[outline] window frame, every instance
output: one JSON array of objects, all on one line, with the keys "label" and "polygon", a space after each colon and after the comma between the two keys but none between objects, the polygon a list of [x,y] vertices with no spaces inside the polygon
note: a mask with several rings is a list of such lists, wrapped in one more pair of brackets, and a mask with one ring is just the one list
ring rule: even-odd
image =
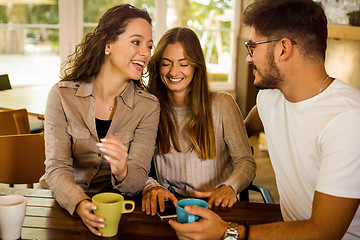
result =
[{"label": "window frame", "polygon": [[[63,64],[66,60],[68,55],[74,51],[77,44],[80,43],[83,37],[83,29],[84,25],[83,20],[83,15],[84,11],[83,0],[59,0],[59,47],[60,63]],[[230,53],[231,57],[231,66],[227,82],[210,82],[210,88],[214,90],[235,91],[236,69],[238,45],[237,44],[237,40],[239,36],[240,20],[240,14],[235,14],[236,13],[240,12],[241,6],[241,1],[234,1],[234,15],[232,22],[231,39],[230,41],[232,52]],[[166,18],[168,5],[167,0],[156,0],[156,4],[155,25],[153,29],[155,45],[162,35],[167,31]]]}]

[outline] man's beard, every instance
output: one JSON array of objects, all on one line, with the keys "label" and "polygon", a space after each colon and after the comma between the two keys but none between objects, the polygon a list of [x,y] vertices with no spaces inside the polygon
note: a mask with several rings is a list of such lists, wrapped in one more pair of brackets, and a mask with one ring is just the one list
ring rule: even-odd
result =
[{"label": "man's beard", "polygon": [[254,82],[254,86],[259,89],[272,89],[279,88],[280,85],[282,81],[283,83],[283,77],[281,76],[279,68],[276,66],[273,53],[269,53],[269,64],[267,68],[266,69],[264,75],[262,72],[264,71],[259,71],[257,67],[257,66],[252,63],[251,64],[251,65],[257,72],[259,76],[259,80]]}]

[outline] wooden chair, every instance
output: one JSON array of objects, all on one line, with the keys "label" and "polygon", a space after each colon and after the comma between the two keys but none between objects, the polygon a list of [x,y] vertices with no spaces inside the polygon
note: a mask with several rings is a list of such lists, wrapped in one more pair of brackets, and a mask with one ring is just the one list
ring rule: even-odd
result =
[{"label": "wooden chair", "polygon": [[9,74],[2,74],[4,75],[0,75],[0,91],[3,90],[11,89],[12,88],[10,82],[8,75]]},{"label": "wooden chair", "polygon": [[30,132],[30,127],[29,122],[28,113],[26,109],[20,109],[16,110],[12,110],[0,111],[0,135],[8,135],[25,134],[29,134]]},{"label": "wooden chair", "polygon": [[44,163],[45,159],[45,153],[44,136],[41,132],[40,134],[31,134],[9,135],[0,136],[0,183],[11,184],[27,184],[27,187],[33,188],[33,183],[37,183],[45,171],[45,167]]}]

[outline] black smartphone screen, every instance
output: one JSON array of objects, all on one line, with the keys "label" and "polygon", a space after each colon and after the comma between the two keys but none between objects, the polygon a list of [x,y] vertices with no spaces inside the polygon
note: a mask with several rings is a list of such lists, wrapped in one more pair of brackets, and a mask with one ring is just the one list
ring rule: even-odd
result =
[{"label": "black smartphone screen", "polygon": [[165,201],[165,208],[164,212],[160,212],[160,209],[159,204],[158,202],[157,210],[157,214],[160,218],[161,220],[165,220],[173,218],[176,218],[177,216],[176,212],[176,208],[171,201]]}]

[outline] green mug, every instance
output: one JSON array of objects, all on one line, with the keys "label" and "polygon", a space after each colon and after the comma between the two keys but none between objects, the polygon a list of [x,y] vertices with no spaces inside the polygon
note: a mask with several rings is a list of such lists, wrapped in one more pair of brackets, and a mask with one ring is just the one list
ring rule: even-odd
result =
[{"label": "green mug", "polygon": [[[104,193],[100,193],[93,196],[92,201],[97,207],[97,210],[93,210],[95,214],[104,218],[104,222],[105,228],[99,228],[99,230],[102,234],[103,237],[111,237],[116,235],[118,231],[119,222],[123,213],[129,213],[133,211],[135,207],[134,201],[128,200],[124,200],[124,198],[121,194],[115,193],[106,192]],[[133,206],[130,208],[126,208],[127,203],[128,204]]]}]

